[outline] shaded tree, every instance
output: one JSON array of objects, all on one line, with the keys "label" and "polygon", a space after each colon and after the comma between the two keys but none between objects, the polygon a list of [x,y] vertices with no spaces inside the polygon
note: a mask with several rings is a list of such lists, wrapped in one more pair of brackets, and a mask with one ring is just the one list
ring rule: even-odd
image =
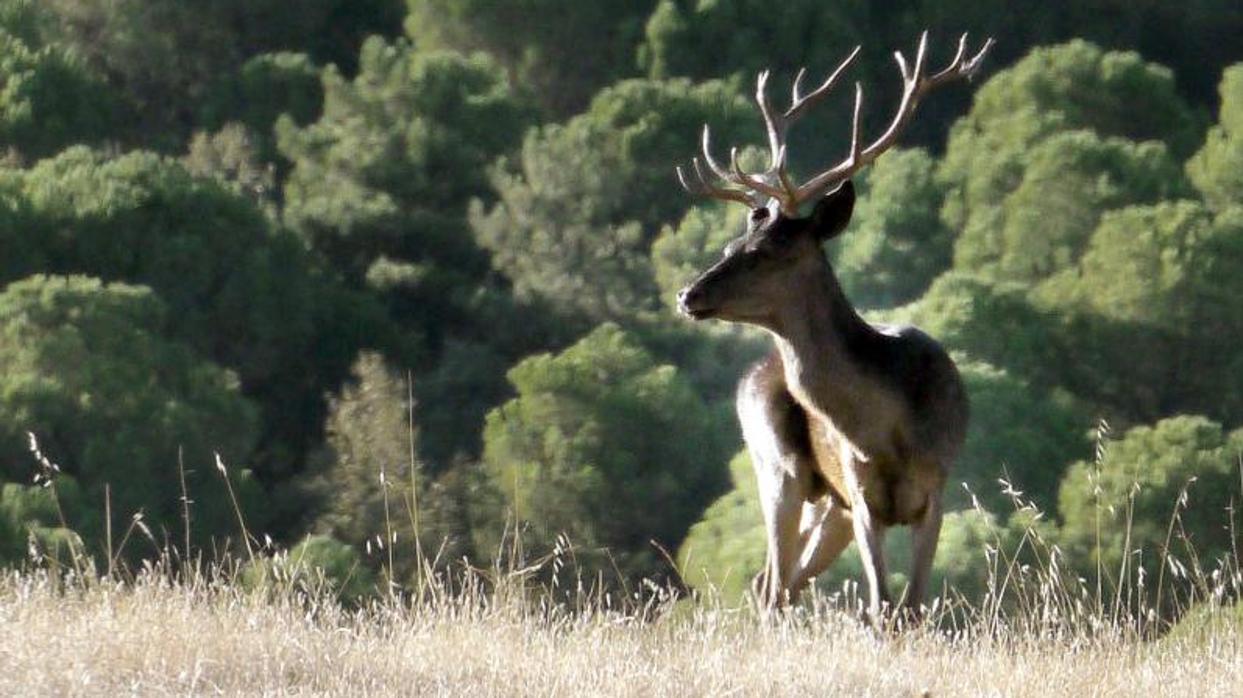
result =
[{"label": "shaded tree", "polygon": [[1032,145],[1023,155],[1022,172],[1016,172],[1011,186],[993,201],[973,206],[971,219],[965,220],[955,247],[956,267],[1009,281],[1032,283],[1073,265],[1083,253],[1100,217],[1108,210],[1136,203],[1150,203],[1188,190],[1177,165],[1169,156],[1164,145],[1153,142],[1138,144],[1119,139],[1102,139],[1087,130],[1052,134]]},{"label": "shaded tree", "polygon": [[[724,463],[729,445],[713,416],[673,366],[659,365],[653,357],[617,326],[606,323],[560,354],[530,357],[509,372],[519,396],[489,413],[485,429],[484,468],[492,488],[501,495],[509,513],[521,523],[524,543],[542,552],[552,548],[558,535],[564,532],[576,547],[575,554],[583,574],[613,576],[610,556],[624,576],[631,579],[667,572],[652,541],[671,549],[725,484]],[[481,531],[481,550],[495,550],[506,512],[498,511]],[[674,438],[652,438],[655,434],[678,435]]]},{"label": "shaded tree", "polygon": [[844,288],[857,304],[864,307],[889,307],[914,300],[925,290],[934,278],[950,266],[953,240],[952,234],[938,218],[944,191],[935,177],[935,160],[923,149],[890,151],[876,161],[861,179],[861,194],[853,216],[851,229],[841,238],[834,256],[835,268]]},{"label": "shaded tree", "polygon": [[304,452],[315,439],[323,413],[323,394],[341,380],[359,346],[380,339],[386,329],[376,308],[365,297],[344,290],[334,278],[317,266],[296,238],[272,224],[252,201],[211,180],[192,178],[178,162],[140,151],[114,159],[77,147],[25,171],[9,171],[12,218],[0,230],[9,229],[26,263],[7,265],[8,281],[38,271],[78,273],[148,285],[168,307],[167,334],[238,374],[244,393],[261,405],[264,420],[255,470],[270,484],[299,470]]},{"label": "shaded tree", "polygon": [[89,68],[76,53],[61,46],[32,44],[5,30],[0,30],[0,146],[31,160],[49,156],[70,145],[82,143],[98,144],[112,136],[122,122],[125,107],[112,93],[102,78]]},{"label": "shaded tree", "polygon": [[405,24],[406,30],[420,48],[452,49],[465,53],[487,51],[506,69],[509,79],[523,87],[548,115],[561,118],[582,109],[600,87],[633,74],[634,48],[641,36],[643,22],[656,0],[607,0],[603,2],[566,3],[548,0],[407,0],[409,11]]},{"label": "shaded tree", "polygon": [[624,319],[654,309],[655,288],[649,259],[650,247],[662,224],[683,214],[694,201],[675,184],[669,153],[695,153],[700,129],[707,121],[720,142],[741,142],[740,135],[755,133],[750,109],[728,83],[710,82],[697,85],[684,80],[663,82],[634,80],[616,84],[597,95],[588,111],[563,124],[545,126],[528,134],[516,161],[498,166],[493,181],[501,199],[495,207],[476,206],[470,218],[478,240],[493,254],[493,265],[511,279],[519,297],[543,297],[559,309],[596,319]]},{"label": "shaded tree", "polygon": [[1202,148],[1187,162],[1187,171],[1192,181],[1210,204],[1217,208],[1243,204],[1243,64],[1238,64],[1229,68],[1223,73],[1219,89],[1221,102],[1218,123],[1209,130]]},{"label": "shaded tree", "polygon": [[[117,518],[143,512],[147,526],[155,531],[182,532],[179,463],[183,462],[188,491],[192,494],[191,532],[197,545],[206,547],[213,538],[238,535],[237,522],[213,455],[218,452],[231,467],[229,474],[251,526],[260,531],[269,519],[256,503],[261,491],[247,469],[258,427],[256,407],[242,396],[235,377],[180,343],[166,339],[170,309],[145,287],[103,283],[86,277],[37,276],[8,285],[0,296],[0,359],[6,367],[0,397],[0,470],[5,481],[27,481],[34,462],[28,450],[27,431],[38,435],[40,449],[81,485],[80,506],[70,508],[70,527],[85,536],[93,552],[103,552],[102,528],[106,486],[111,484],[111,508]],[[44,526],[57,524],[44,513],[29,517]]]},{"label": "shaded tree", "polygon": [[[1004,203],[1017,196],[1012,203],[1029,211],[1026,218],[1016,217],[1014,235],[1039,236],[1029,229],[1033,221],[1071,202],[1071,230],[1091,229],[1082,223],[1103,206],[1146,201],[1180,191],[1180,180],[1158,146],[1130,145],[1108,140],[1112,137],[1138,142],[1161,140],[1173,158],[1180,159],[1190,152],[1198,138],[1198,118],[1178,95],[1169,69],[1145,62],[1136,53],[1104,51],[1082,40],[1036,50],[1013,66],[996,74],[976,92],[971,112],[954,124],[939,174],[949,186],[943,213],[946,224],[961,234],[955,253],[956,263],[979,269],[1000,258],[1008,219]],[[1032,151],[1058,133],[1089,130],[1099,138],[1071,135],[1039,156]],[[1041,205],[1042,185],[1057,184],[1051,204]],[[1027,194],[1016,193],[1030,176],[1032,180]],[[1111,175],[1101,188],[1094,179],[1103,173]],[[1063,169],[1067,171],[1067,185],[1057,185]],[[1153,181],[1165,183],[1154,190]]]},{"label": "shaded tree", "polygon": [[[1100,463],[1077,461],[1068,472],[1059,492],[1059,510],[1062,521],[1060,541],[1082,572],[1096,571],[1098,562],[1108,580],[1106,589],[1123,583],[1133,593],[1138,568],[1145,570],[1147,600],[1152,603],[1167,556],[1179,561],[1195,583],[1214,570],[1223,556],[1232,556],[1240,542],[1230,523],[1232,510],[1240,499],[1239,460],[1243,452],[1243,432],[1226,433],[1220,425],[1201,417],[1179,416],[1129,430],[1117,439],[1108,442]],[[1163,591],[1166,602],[1179,603],[1171,592],[1171,580],[1167,574]]]},{"label": "shaded tree", "polygon": [[388,351],[401,365],[418,369],[418,401],[436,405],[420,447],[429,468],[444,469],[457,452],[477,453],[479,424],[486,409],[507,395],[503,370],[524,353],[546,346],[552,320],[513,301],[505,284],[492,274],[487,254],[474,242],[464,218],[469,200],[493,198],[486,167],[495,157],[511,149],[528,122],[529,111],[515,96],[493,61],[480,54],[467,58],[454,53],[417,51],[408,43],[372,39],[363,46],[358,76],[348,81],[331,67],[323,73],[325,100],[321,119],[302,129],[286,118],[276,126],[280,150],[293,164],[285,189],[284,220],[351,285],[381,298],[400,335]]}]

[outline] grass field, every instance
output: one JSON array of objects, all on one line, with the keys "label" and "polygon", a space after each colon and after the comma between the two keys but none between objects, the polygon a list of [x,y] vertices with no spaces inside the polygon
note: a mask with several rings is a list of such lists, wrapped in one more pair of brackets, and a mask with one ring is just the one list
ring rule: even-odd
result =
[{"label": "grass field", "polygon": [[451,597],[438,595],[421,604],[383,602],[355,611],[303,590],[251,593],[229,582],[171,583],[166,575],[149,573],[127,582],[68,582],[38,571],[6,574],[0,583],[0,695],[541,695],[780,695],[1191,696],[1238,695],[1243,688],[1243,644],[1239,624],[1201,618],[1196,630],[1149,641],[1106,628],[1093,632],[1006,630],[1004,625],[926,628],[899,636],[879,637],[848,615],[819,603],[778,620],[761,621],[749,612],[682,604],[668,613],[638,615],[592,611],[550,611],[536,597],[480,591]]}]

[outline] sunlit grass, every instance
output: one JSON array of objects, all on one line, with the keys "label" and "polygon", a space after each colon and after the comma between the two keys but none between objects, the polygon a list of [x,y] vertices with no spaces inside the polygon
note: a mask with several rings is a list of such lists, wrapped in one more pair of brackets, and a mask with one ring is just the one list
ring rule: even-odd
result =
[{"label": "sunlit grass", "polygon": [[729,695],[785,694],[846,695],[1231,695],[1243,679],[1243,650],[1237,618],[1215,611],[1205,633],[1184,632],[1154,643],[1123,633],[1054,637],[1021,631],[1001,635],[964,628],[951,632],[931,626],[897,636],[874,634],[850,614],[819,602],[781,618],[762,620],[746,610],[726,610],[706,603],[668,613],[553,608],[539,597],[474,586],[459,594],[436,594],[422,604],[391,597],[351,611],[336,602],[327,588],[317,592],[301,585],[259,592],[245,590],[226,575],[205,575],[179,583],[157,566],[127,582],[58,578],[45,571],[10,572],[0,579],[0,694],[210,694]]},{"label": "sunlit grass", "polygon": [[[1063,569],[1059,548],[1031,524],[1007,548],[1000,537],[986,551],[989,590],[978,600],[947,593],[936,601],[922,626],[899,631],[874,629],[860,619],[862,605],[853,588],[828,596],[816,592],[789,612],[766,616],[749,606],[731,607],[711,592],[694,594],[648,582],[637,590],[586,582],[575,571],[573,547],[565,537],[543,558],[524,559],[516,536],[507,536],[507,552],[491,570],[450,564],[429,553],[412,584],[395,585],[390,568],[373,594],[340,601],[352,575],[333,581],[291,552],[273,550],[268,541],[248,540],[248,562],[224,555],[214,564],[166,545],[156,559],[133,569],[121,558],[128,532],[98,560],[78,546],[41,551],[34,540],[24,568],[0,573],[0,695],[226,694],[237,695],[856,695],[907,696],[932,695],[1236,695],[1243,682],[1243,615],[1233,601],[1239,597],[1239,561],[1230,559],[1211,572],[1173,574],[1157,583],[1185,619],[1172,627],[1142,600],[1143,579],[1117,583],[1135,571],[1119,570],[1112,585],[1096,585]],[[1016,507],[1034,524],[1040,513],[1007,485]],[[240,535],[249,535],[238,509]]]}]

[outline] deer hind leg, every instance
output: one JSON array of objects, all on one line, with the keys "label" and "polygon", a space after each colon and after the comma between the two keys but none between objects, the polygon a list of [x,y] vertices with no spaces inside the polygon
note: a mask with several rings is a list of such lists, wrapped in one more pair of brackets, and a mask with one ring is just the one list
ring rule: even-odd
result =
[{"label": "deer hind leg", "polygon": [[804,511],[804,524],[811,524],[804,531],[802,552],[791,585],[795,593],[799,592],[836,560],[853,539],[853,528],[849,511],[828,496],[813,504],[806,504]]},{"label": "deer hind leg", "polygon": [[922,612],[922,605],[926,596],[933,562],[938,542],[942,521],[942,510],[941,493],[937,491],[929,495],[927,505],[921,518],[913,527],[912,536],[913,550],[911,580],[904,603],[905,610],[914,619],[918,619]]}]

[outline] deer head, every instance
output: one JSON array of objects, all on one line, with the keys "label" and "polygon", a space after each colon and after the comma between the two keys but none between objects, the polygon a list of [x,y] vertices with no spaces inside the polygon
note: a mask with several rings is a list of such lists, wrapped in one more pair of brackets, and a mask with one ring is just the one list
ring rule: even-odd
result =
[{"label": "deer head", "polygon": [[[693,158],[689,174],[679,166],[676,171],[681,185],[692,194],[744,204],[752,209],[744,233],[725,247],[723,258],[677,295],[679,310],[694,319],[714,318],[770,326],[777,308],[806,280],[805,274],[823,274],[828,266],[820,244],[841,233],[849,222],[856,196],[849,178],[891,147],[909,122],[920,100],[933,89],[959,78],[971,78],[993,43],[990,38],[974,56],[966,58],[967,34],[961,36],[955,56],[947,67],[931,75],[925,75],[927,32],[922,33],[912,68],[900,51],[894,53],[904,84],[897,112],[884,132],[874,141],[864,146],[859,129],[864,89],[856,82],[849,154],[844,160],[799,184],[787,173],[787,130],[812,106],[824,98],[858,55],[858,46],[812,93],[802,94],[803,70],[794,79],[791,105],[782,112],[774,109],[767,96],[768,71],[758,75],[755,99],[767,130],[769,165],[762,172],[748,173],[740,167],[737,148],[732,148],[729,168],[722,166],[712,154],[710,130],[705,126],[702,138],[702,158]],[[802,207],[815,199],[811,215],[801,216]]]}]

